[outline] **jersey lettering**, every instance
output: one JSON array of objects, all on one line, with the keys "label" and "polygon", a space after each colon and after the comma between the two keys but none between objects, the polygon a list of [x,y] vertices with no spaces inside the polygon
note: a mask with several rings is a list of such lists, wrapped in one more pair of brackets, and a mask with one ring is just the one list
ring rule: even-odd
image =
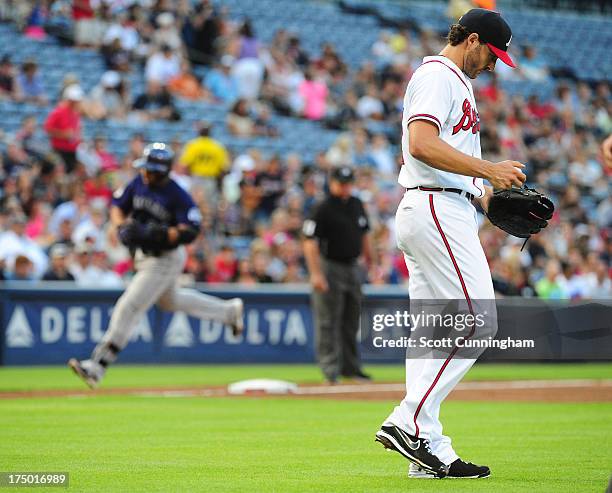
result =
[{"label": "jersey lettering", "polygon": [[143,210],[155,217],[159,220],[163,222],[169,222],[172,216],[161,204],[150,197],[142,196],[135,196],[133,200],[133,206],[135,210]]},{"label": "jersey lettering", "polygon": [[471,129],[472,134],[476,134],[480,129],[480,123],[479,116],[475,109],[471,105],[470,101],[466,98],[463,102],[462,108],[463,114],[461,118],[457,124],[453,126],[453,135],[457,134],[460,130],[467,131]]}]

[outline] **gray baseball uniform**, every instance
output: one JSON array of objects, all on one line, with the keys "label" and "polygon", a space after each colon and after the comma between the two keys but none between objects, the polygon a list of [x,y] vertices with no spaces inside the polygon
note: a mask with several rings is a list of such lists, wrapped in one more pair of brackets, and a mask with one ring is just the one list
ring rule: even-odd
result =
[{"label": "gray baseball uniform", "polygon": [[[89,360],[79,361],[72,359],[68,365],[92,387],[96,387],[109,365],[115,361],[119,352],[127,345],[138,321],[154,303],[164,310],[182,311],[192,316],[224,322],[232,326],[235,334],[242,331],[243,302],[239,299],[225,300],[204,294],[192,289],[179,288],[175,284],[185,265],[186,253],[183,244],[190,243],[196,237],[200,227],[200,212],[188,193],[167,175],[172,156],[163,144],[153,144],[149,153],[145,153],[146,162],[143,166],[146,170],[160,174],[154,187],[140,174],[123,189],[116,192],[113,199],[113,207],[119,208],[124,216],[138,225],[136,231],[154,227],[162,230],[161,243],[142,242],[135,252],[136,274],[114,308],[108,329],[99,344],[95,347]],[[167,239],[167,230],[170,226],[178,229],[178,241],[170,245]],[[122,238],[121,229],[119,234],[123,241],[130,244],[129,238]]]}]

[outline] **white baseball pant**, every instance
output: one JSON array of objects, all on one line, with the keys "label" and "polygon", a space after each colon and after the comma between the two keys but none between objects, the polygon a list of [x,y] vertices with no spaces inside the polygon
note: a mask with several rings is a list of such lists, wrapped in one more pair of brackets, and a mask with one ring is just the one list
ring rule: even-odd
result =
[{"label": "white baseball pant", "polygon": [[[398,246],[403,252],[409,272],[409,295],[411,299],[466,300],[470,308],[472,300],[494,300],[494,292],[488,263],[479,240],[476,208],[464,196],[450,192],[429,192],[418,190],[410,190],[405,193],[396,213],[396,233]],[[459,457],[452,447],[450,438],[443,434],[439,415],[441,403],[472,366],[476,359],[453,358],[455,353],[451,352],[445,359],[428,359],[422,358],[406,360],[406,396],[385,421],[398,427],[417,437],[429,439],[432,451],[444,464],[450,464]]]}]

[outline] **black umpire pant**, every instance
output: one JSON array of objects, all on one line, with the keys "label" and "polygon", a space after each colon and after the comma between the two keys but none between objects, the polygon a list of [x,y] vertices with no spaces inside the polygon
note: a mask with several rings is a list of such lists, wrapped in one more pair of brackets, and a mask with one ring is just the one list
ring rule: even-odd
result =
[{"label": "black umpire pant", "polygon": [[322,269],[327,281],[329,288],[327,292],[312,291],[312,303],[315,325],[315,347],[317,355],[317,360],[327,380],[334,380],[339,376],[352,376],[361,372],[361,365],[356,340],[359,327],[361,300],[361,287],[359,277],[359,268],[356,262],[344,263],[322,258]]}]

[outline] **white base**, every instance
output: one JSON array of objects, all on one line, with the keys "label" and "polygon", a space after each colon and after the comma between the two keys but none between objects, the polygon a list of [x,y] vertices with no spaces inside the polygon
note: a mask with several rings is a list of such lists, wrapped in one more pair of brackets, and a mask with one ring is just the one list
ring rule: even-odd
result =
[{"label": "white base", "polygon": [[295,383],[287,381],[270,379],[252,379],[233,383],[228,386],[228,393],[234,395],[241,395],[253,393],[278,394],[284,394],[295,393],[299,387]]}]

